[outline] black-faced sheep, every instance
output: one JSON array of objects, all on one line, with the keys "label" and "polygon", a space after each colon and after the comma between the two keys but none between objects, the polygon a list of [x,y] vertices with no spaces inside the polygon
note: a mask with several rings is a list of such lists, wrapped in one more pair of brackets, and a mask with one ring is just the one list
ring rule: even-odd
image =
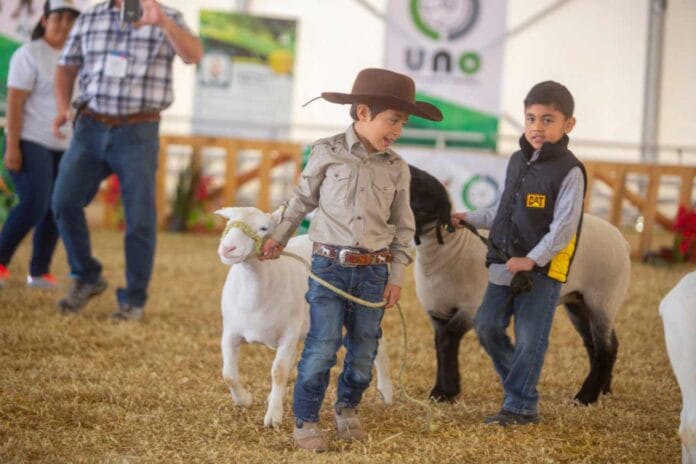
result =
[{"label": "black-faced sheep", "polygon": [[[482,300],[487,283],[488,275],[485,265],[486,246],[472,233],[465,229],[454,230],[451,223],[452,205],[445,187],[431,175],[412,166],[411,204],[416,220],[416,244],[415,276],[417,297],[429,315],[434,328],[437,363],[437,373],[431,397],[440,401],[453,401],[460,392],[460,375],[458,355],[461,338],[473,327],[475,314]],[[613,367],[617,356],[618,342],[614,328],[614,318],[626,295],[630,276],[630,260],[628,244],[618,230],[606,221],[590,215],[585,215],[578,247],[567,283],[563,285],[559,304],[563,304],[574,326],[582,338],[589,357],[590,372],[575,397],[582,405],[596,402],[600,393],[610,393]]]},{"label": "black-faced sheep", "polygon": [[[221,209],[215,212],[227,219],[227,226],[219,242],[218,255],[224,264],[231,266],[222,293],[221,303],[223,326],[221,345],[223,360],[222,375],[230,390],[234,403],[245,407],[251,404],[252,396],[240,381],[238,366],[239,349],[242,342],[264,344],[277,351],[272,368],[272,386],[263,425],[276,427],[281,424],[283,412],[283,399],[295,356],[297,343],[306,336],[309,323],[309,311],[305,296],[308,286],[308,271],[304,264],[286,255],[271,261],[261,261],[256,258],[262,239],[274,230],[281,217],[280,209],[271,215],[252,207],[232,207]],[[391,404],[393,395],[385,345],[382,339],[375,362],[377,373],[377,387],[385,403]],[[311,257],[312,243],[306,235],[291,238],[285,250],[310,261]]]}]

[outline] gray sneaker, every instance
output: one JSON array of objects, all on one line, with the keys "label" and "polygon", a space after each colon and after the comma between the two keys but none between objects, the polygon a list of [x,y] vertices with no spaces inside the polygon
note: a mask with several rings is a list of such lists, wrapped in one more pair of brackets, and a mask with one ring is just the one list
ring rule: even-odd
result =
[{"label": "gray sneaker", "polygon": [[120,304],[118,310],[111,314],[111,320],[116,321],[130,321],[128,320],[138,321],[142,320],[144,315],[144,307],[132,306],[128,304]]},{"label": "gray sneaker", "polygon": [[75,279],[67,295],[58,302],[58,311],[62,314],[74,314],[80,312],[90,299],[102,293],[108,286],[107,282],[100,276],[96,282],[92,283],[81,282]]}]

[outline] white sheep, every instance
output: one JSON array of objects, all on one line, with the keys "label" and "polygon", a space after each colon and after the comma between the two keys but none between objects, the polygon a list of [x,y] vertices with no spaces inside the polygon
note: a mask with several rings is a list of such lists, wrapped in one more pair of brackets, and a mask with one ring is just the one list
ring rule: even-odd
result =
[{"label": "white sheep", "polygon": [[[429,396],[439,401],[452,401],[460,392],[458,352],[461,339],[473,326],[475,314],[482,301],[487,283],[488,274],[485,265],[486,247],[476,236],[466,229],[451,230],[451,218],[452,206],[445,187],[431,175],[411,166],[411,204],[416,220],[416,242],[415,279],[417,296],[430,317],[434,327],[437,362],[436,383]],[[612,371],[616,358],[618,343],[614,328],[614,318],[626,295],[630,277],[630,252],[628,244],[617,228],[599,218],[585,214],[577,250],[567,283],[562,286],[560,304],[564,304],[572,323],[582,337],[590,362],[590,372],[575,397],[582,405],[597,401],[600,393],[610,393]],[[443,234],[442,227],[446,227],[452,232]]]},{"label": "white sheep", "polygon": [[682,464],[696,464],[696,313],[696,272],[690,272],[661,300],[659,311],[663,321],[666,345],[671,364],[681,390],[683,403],[679,432],[681,437],[682,449]]},{"label": "white sheep", "polygon": [[[308,286],[308,271],[304,264],[288,256],[281,256],[278,260],[261,261],[257,259],[257,252],[263,238],[273,231],[281,218],[281,210],[268,214],[252,207],[228,207],[215,212],[229,220],[219,243],[218,254],[224,264],[231,266],[222,293],[221,305],[223,322],[221,345],[223,360],[222,374],[236,404],[246,407],[252,403],[252,396],[241,383],[238,368],[239,347],[242,342],[261,343],[277,351],[272,368],[272,387],[268,400],[268,406],[264,421],[265,426],[278,427],[282,420],[284,395],[295,356],[297,343],[307,335],[309,323],[309,311],[305,296]],[[391,404],[393,395],[385,344],[381,339],[375,363],[377,372],[377,387],[385,403]],[[310,261],[312,244],[306,235],[291,238],[285,250]]]}]

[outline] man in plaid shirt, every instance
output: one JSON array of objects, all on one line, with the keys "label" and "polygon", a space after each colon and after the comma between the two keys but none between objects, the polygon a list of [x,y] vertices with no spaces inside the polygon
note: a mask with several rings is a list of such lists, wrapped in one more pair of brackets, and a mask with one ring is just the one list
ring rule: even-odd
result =
[{"label": "man in plaid shirt", "polygon": [[173,102],[172,65],[175,55],[179,55],[185,63],[198,63],[203,53],[202,42],[187,28],[179,11],[160,5],[156,0],[141,0],[142,17],[134,24],[122,24],[120,20],[121,0],[111,0],[96,5],[83,13],[73,28],[60,57],[55,77],[55,93],[58,110],[53,129],[58,136],[62,127],[68,122],[74,83],[79,76],[79,95],[73,104],[76,109],[74,136],[60,164],[52,202],[52,206],[60,234],[64,242],[74,282],[66,296],[58,302],[58,311],[63,314],[78,313],[91,298],[103,292],[107,287],[100,262],[92,256],[84,208],[96,194],[102,180],[112,173],[117,175],[120,183],[126,226],[125,248],[126,268],[126,287],[117,289],[118,309],[111,315],[114,320],[142,320],[153,263],[156,235],[155,176],[159,146],[159,113]]}]

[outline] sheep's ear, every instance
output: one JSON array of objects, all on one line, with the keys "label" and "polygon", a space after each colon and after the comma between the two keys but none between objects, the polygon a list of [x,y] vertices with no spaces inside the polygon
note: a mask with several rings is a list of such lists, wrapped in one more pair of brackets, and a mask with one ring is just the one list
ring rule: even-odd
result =
[{"label": "sheep's ear", "polygon": [[286,205],[281,205],[280,207],[276,209],[272,214],[271,212],[271,217],[274,223],[274,224],[278,224],[282,221],[283,215],[286,209]]},{"label": "sheep's ear", "polygon": [[222,208],[215,211],[214,214],[220,215],[221,216],[227,219],[230,219],[233,211],[235,209],[232,207],[225,207],[227,208]]}]

